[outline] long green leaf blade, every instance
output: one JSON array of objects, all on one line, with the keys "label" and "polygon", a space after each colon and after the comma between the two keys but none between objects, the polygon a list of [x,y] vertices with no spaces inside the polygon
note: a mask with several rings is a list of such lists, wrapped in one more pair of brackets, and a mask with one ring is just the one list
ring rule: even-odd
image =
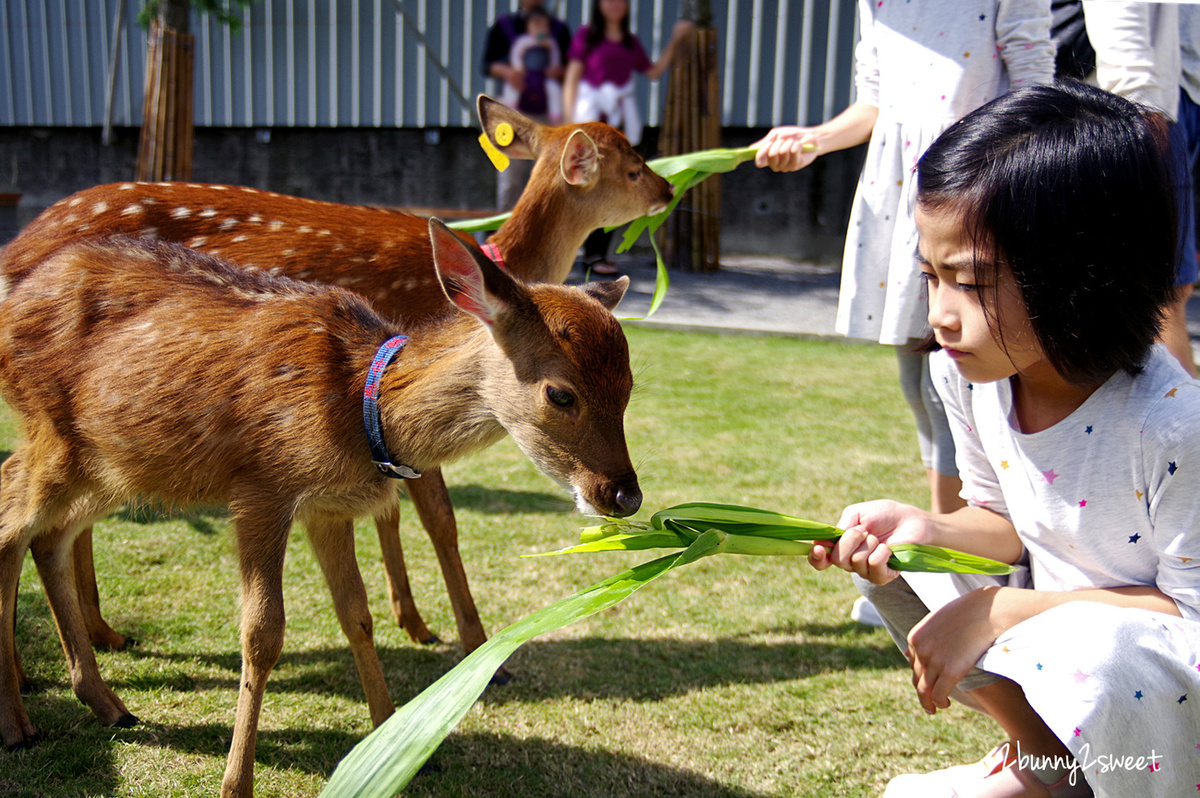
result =
[{"label": "long green leaf blade", "polygon": [[403,788],[482,694],[495,670],[522,644],[537,635],[557,629],[612,606],[671,569],[717,552],[719,537],[712,533],[700,537],[687,549],[632,568],[523,618],[495,635],[356,745],[337,767],[320,795],[326,798],[390,798]]}]

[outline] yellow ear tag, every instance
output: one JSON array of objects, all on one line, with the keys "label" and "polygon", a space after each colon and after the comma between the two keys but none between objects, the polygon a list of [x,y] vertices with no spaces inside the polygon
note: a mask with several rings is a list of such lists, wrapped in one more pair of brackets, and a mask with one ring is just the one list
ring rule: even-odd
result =
[{"label": "yellow ear tag", "polygon": [[513,129],[509,123],[500,123],[495,130],[495,135],[496,143],[502,147],[507,147],[514,141],[514,133]]},{"label": "yellow ear tag", "polygon": [[510,162],[508,157],[494,146],[486,133],[482,133],[479,138],[479,143],[497,170],[502,172],[508,168]]}]

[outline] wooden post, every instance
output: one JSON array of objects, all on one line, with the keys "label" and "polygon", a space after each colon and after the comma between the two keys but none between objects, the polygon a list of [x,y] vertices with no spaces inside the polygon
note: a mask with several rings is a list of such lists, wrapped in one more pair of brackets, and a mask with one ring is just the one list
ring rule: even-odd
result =
[{"label": "wooden post", "polygon": [[161,13],[151,24],[148,44],[146,81],[142,128],[140,136],[136,179],[143,181],[186,180],[191,179],[194,128],[193,95],[194,37],[187,32],[187,0],[162,0]]},{"label": "wooden post", "polygon": [[[666,156],[720,147],[720,90],[718,78],[717,32],[709,25],[710,15],[701,15],[698,26],[679,51],[669,76],[660,147]],[[720,176],[713,176],[689,191],[660,231],[659,243],[665,262],[670,268],[695,272],[715,272],[720,266]]]}]

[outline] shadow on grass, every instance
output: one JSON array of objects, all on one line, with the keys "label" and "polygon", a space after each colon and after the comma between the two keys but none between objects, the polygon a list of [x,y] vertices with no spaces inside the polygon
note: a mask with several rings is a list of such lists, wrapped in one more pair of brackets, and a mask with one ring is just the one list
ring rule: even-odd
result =
[{"label": "shadow on grass", "polygon": [[[709,688],[748,684],[770,684],[856,670],[888,671],[907,667],[889,641],[872,638],[852,642],[829,640],[766,643],[728,638],[706,641],[586,638],[562,641],[529,641],[506,664],[516,677],[509,685],[489,687],[482,700],[499,705],[515,702],[537,702],[566,697],[584,701],[603,699],[655,702]],[[240,652],[167,652],[138,647],[112,655],[157,663],[144,672],[111,679],[109,685],[120,694],[124,690],[191,692],[221,690],[236,694],[241,666]],[[329,695],[362,702],[363,695],[349,647],[283,652],[268,682],[268,693]],[[380,646],[378,652],[393,700],[402,705],[454,667],[464,654],[452,643],[426,648],[414,645],[400,647]],[[37,657],[61,657],[49,639],[20,647],[27,663]],[[611,663],[620,661],[622,673],[638,673],[638,679],[615,678]]]},{"label": "shadow on grass", "polygon": [[[710,796],[714,798],[757,798],[763,794],[726,786],[704,776],[638,757],[536,739],[521,740],[493,734],[475,733],[449,736],[404,791],[407,796],[574,796]],[[67,798],[116,795],[128,788],[114,753],[117,746],[157,747],[223,762],[228,753],[232,727],[223,724],[161,725],[146,721],[132,729],[104,729],[88,717],[68,729],[51,731],[36,747],[9,756],[7,766],[0,776],[0,793],[10,798]],[[255,757],[256,771],[297,769],[323,778],[330,775],[342,757],[362,739],[361,735],[325,729],[259,730]],[[55,706],[33,716],[79,712],[78,704],[58,698]]]},{"label": "shadow on grass", "polygon": [[575,506],[565,493],[550,493],[531,491],[503,490],[472,483],[460,485],[450,485],[448,490],[453,506],[488,514],[533,513],[553,512],[568,513],[573,512]]}]

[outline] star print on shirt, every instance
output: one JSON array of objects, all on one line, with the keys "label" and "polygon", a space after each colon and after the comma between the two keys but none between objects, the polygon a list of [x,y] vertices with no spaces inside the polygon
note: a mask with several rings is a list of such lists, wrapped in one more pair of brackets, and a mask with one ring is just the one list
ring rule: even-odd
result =
[{"label": "star print on shirt", "polygon": [[1128,538],[1129,543],[1136,544],[1140,539],[1140,534],[1136,533]]},{"label": "star print on shirt", "polygon": [[1082,508],[1087,506],[1087,501],[1086,499],[1084,500],[1080,500],[1079,505]]},{"label": "star print on shirt", "polygon": [[1177,705],[1178,704],[1182,705],[1187,699],[1188,698],[1187,694],[1183,694],[1177,701]]},{"label": "star print on shirt", "polygon": [[1083,673],[1079,668],[1072,674],[1077,684],[1081,684],[1086,683],[1087,679],[1091,678],[1091,675]]},{"label": "star print on shirt", "polygon": [[1177,393],[1178,388],[1173,388],[1165,394],[1163,398],[1175,398]]},{"label": "star print on shirt", "polygon": [[1177,470],[1177,465],[1175,461],[1170,461],[1168,467],[1168,473],[1173,476]]},{"label": "star print on shirt", "polygon": [[1060,475],[1056,473],[1052,470],[1041,472],[1046,482],[1052,485],[1055,479],[1057,479]]},{"label": "star print on shirt", "polygon": [[1140,701],[1143,697],[1143,692],[1139,690],[1135,692],[1135,698]]},{"label": "star print on shirt", "polygon": [[1093,426],[1092,425],[1088,425],[1085,429],[1085,433],[1089,435],[1092,434],[1093,430]]}]

